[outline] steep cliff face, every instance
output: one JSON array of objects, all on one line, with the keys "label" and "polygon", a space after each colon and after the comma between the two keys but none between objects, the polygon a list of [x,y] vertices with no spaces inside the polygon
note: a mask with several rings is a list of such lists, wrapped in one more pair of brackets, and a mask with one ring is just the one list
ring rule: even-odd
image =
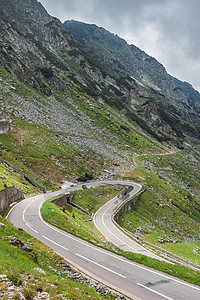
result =
[{"label": "steep cliff face", "polygon": [[164,67],[155,59],[146,54],[145,52],[133,45],[129,45],[126,41],[102,28],[95,25],[91,25],[71,20],[64,23],[65,26],[88,52],[105,67],[118,77],[121,75],[127,75],[131,76],[140,83],[172,97],[175,99],[180,98],[187,103],[187,99],[182,90],[177,88],[177,86],[171,77],[167,73]]},{"label": "steep cliff face", "polygon": [[[88,95],[98,104],[110,106],[122,115],[133,125],[138,125],[146,132],[160,141],[170,141],[180,147],[185,135],[200,137],[199,123],[200,125],[199,112],[196,108],[200,101],[193,101],[187,94],[166,72],[161,64],[133,45],[129,45],[122,39],[95,25],[89,25],[73,21],[66,22],[64,26],[58,19],[51,17],[37,0],[1,0],[0,5],[0,65],[19,79],[24,81],[49,98],[49,102],[55,103],[54,98],[55,91],[66,94],[69,98],[67,102],[69,107],[72,93],[75,87],[83,95]],[[30,110],[23,114],[30,115]],[[80,123],[78,117],[76,122]]]},{"label": "steep cliff face", "polygon": [[200,111],[200,93],[193,88],[192,85],[187,82],[183,82],[179,80],[176,78],[172,77],[172,78],[176,85],[180,87],[188,99],[190,101],[194,102],[196,106],[198,114]]},{"label": "steep cliff face", "polygon": [[67,66],[62,63],[58,56],[70,49],[70,43],[72,39],[70,35],[62,25],[60,21],[48,15],[48,14],[41,4],[35,0],[21,1],[12,0],[8,1],[3,0],[0,4],[1,20],[0,32],[1,40],[1,45],[0,49],[1,55],[0,61],[1,65],[11,73],[24,80],[35,88],[48,95],[52,94],[50,88],[45,85],[42,79],[47,80],[50,84],[56,88],[66,90],[66,85],[58,73],[61,70],[68,71]]},{"label": "steep cliff face", "polygon": [[[80,43],[84,49],[106,69],[116,80],[111,83],[123,93],[129,101],[128,104],[132,107],[145,119],[152,125],[157,128],[162,132],[170,134],[170,128],[174,131],[180,136],[184,132],[190,135],[200,136],[199,124],[200,120],[199,107],[200,102],[199,100],[200,94],[191,87],[187,88],[185,84],[171,77],[160,63],[133,45],[128,45],[124,40],[102,28],[95,25],[91,25],[71,20],[64,23],[66,27]],[[122,85],[118,82],[122,83],[122,79],[125,79]],[[188,122],[193,126],[190,126]]]}]

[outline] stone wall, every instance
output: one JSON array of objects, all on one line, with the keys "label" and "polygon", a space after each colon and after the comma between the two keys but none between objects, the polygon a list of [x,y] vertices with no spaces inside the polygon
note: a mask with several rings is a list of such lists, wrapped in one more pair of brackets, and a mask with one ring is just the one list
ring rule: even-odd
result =
[{"label": "stone wall", "polygon": [[24,194],[13,186],[11,187],[9,187],[1,191],[0,192],[0,213],[1,213],[9,207],[12,203],[17,201],[20,200],[24,199]]},{"label": "stone wall", "polygon": [[1,121],[0,119],[0,134],[3,134],[8,133],[8,132],[10,128],[10,123],[7,121]]},{"label": "stone wall", "polygon": [[[137,201],[141,195],[146,189],[143,190],[131,198],[124,202],[122,204],[115,212],[113,218],[115,222],[118,222],[119,219],[122,214],[123,213],[128,212],[126,211],[132,210],[135,205]],[[126,193],[126,190],[125,191]]]}]

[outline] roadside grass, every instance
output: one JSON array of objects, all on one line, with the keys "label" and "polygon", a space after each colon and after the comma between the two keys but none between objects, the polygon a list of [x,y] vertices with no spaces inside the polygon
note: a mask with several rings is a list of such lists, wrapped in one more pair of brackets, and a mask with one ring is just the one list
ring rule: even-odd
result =
[{"label": "roadside grass", "polygon": [[163,245],[162,244],[162,248],[169,252],[173,253],[178,256],[184,258],[185,258],[193,262],[194,264],[199,265],[200,265],[200,242],[184,242],[182,243],[177,243],[173,244],[167,243]]},{"label": "roadside grass", "polygon": [[132,261],[139,263],[154,269],[178,278],[194,284],[200,286],[200,272],[177,264],[172,264],[161,261],[156,260],[156,259],[145,256],[144,255],[136,254],[129,252],[123,252],[121,255]]},{"label": "roadside grass", "polygon": [[[90,216],[85,215],[70,205],[67,205],[64,209],[51,202],[51,200],[46,200],[41,209],[41,213],[44,220],[53,225],[59,228],[85,240],[92,243],[111,250],[113,249],[117,251],[117,248],[105,239],[95,226]],[[97,187],[85,190],[75,192],[75,203],[88,211],[88,213],[93,213],[101,206],[123,190],[123,187],[110,186],[108,187]]]},{"label": "roadside grass", "polygon": [[[29,235],[21,229],[18,229],[11,225],[9,221],[0,216],[0,222],[4,223],[7,227],[0,227],[0,274],[6,274],[9,280],[10,280],[17,286],[21,286],[24,295],[26,299],[32,299],[36,295],[38,291],[49,293],[52,300],[57,298],[58,294],[71,299],[115,299],[110,295],[102,297],[95,290],[84,284],[76,282],[69,278],[67,272],[65,273],[62,268],[62,263],[63,259],[49,248]],[[10,236],[17,238],[33,247],[33,252],[27,252],[9,243]],[[0,284],[0,292],[6,290],[6,287]],[[14,299],[19,299],[19,295],[16,291]],[[38,268],[42,269],[45,273],[44,275],[38,271]]]},{"label": "roadside grass", "polygon": [[[65,212],[54,204],[48,201],[46,201],[43,205],[41,210],[44,220],[57,227],[72,234],[77,236],[90,242],[96,245],[127,258],[132,261],[136,262],[163,272],[195,284],[200,286],[200,280],[199,271],[193,270],[189,268],[175,264],[168,263],[164,262],[139,254],[129,252],[125,252],[113,246],[105,240],[98,232],[92,221],[88,221],[85,216],[72,207],[67,207]],[[80,199],[80,202],[77,201],[78,206],[85,201],[84,206],[86,208],[88,207],[87,200],[90,204],[91,199],[89,195],[93,189],[87,189],[83,191],[77,191],[76,199]],[[92,212],[95,212],[97,209],[96,204],[92,207]],[[95,193],[95,187],[92,193]],[[84,192],[84,197],[83,194],[81,192]]]},{"label": "roadside grass", "polygon": [[75,192],[74,195],[75,195],[72,201],[74,203],[88,211],[89,214],[94,213],[102,206],[111,199],[116,196],[124,190],[124,188],[119,186],[114,186],[110,185],[112,186],[105,186],[96,188],[90,188],[88,192],[88,189],[83,189]]}]

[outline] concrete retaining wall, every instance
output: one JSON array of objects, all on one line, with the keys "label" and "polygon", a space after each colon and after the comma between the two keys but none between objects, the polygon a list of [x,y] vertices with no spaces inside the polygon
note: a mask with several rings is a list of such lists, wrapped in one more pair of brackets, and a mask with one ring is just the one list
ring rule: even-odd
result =
[{"label": "concrete retaining wall", "polygon": [[124,202],[115,212],[113,218],[115,222],[118,222],[119,219],[122,214],[123,213],[128,212],[126,211],[132,210],[136,203],[139,198],[144,191],[146,191],[146,189],[143,190],[136,195]]},{"label": "concrete retaining wall", "polygon": [[74,194],[65,194],[57,198],[52,200],[52,202],[60,207],[67,206],[67,204],[68,204],[73,200],[74,196]]},{"label": "concrete retaining wall", "polygon": [[17,201],[20,200],[24,199],[24,194],[13,186],[8,188],[7,188],[1,191],[0,192],[0,213],[1,213],[9,207],[12,203]]},{"label": "concrete retaining wall", "polygon": [[[176,260],[182,263],[190,265],[198,269],[200,269],[200,267],[199,266],[194,264],[187,260],[179,257],[161,248],[151,244],[139,238],[137,238],[131,233],[127,230],[123,228],[121,228],[121,229],[134,239],[141,244],[149,247],[154,249],[159,252]],[[134,206],[141,195],[142,193],[146,191],[146,189],[143,190],[135,196],[122,204],[115,212],[113,218],[116,223],[117,223],[119,219],[122,214],[123,213],[133,209]]]},{"label": "concrete retaining wall", "polygon": [[72,202],[68,203],[75,208],[80,211],[87,216],[92,217],[92,214],[91,214],[87,211],[81,207],[77,205]]},{"label": "concrete retaining wall", "polygon": [[72,201],[74,197],[74,196],[73,192],[72,194],[66,194],[59,197],[53,200],[52,201],[52,202],[60,207],[67,206],[67,204],[72,206],[74,207],[86,215],[90,217],[93,216],[84,209],[73,203]]}]

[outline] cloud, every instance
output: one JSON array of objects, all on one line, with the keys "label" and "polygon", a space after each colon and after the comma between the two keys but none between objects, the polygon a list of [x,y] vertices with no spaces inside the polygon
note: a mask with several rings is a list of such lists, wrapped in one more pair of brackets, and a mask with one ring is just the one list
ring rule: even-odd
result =
[{"label": "cloud", "polygon": [[94,23],[116,34],[125,39],[129,43],[137,46],[148,54],[154,57],[165,66],[168,72],[182,80],[190,82],[196,89],[200,90],[199,69],[200,71],[200,17],[199,19],[200,4],[199,0],[128,0],[40,0],[50,14],[56,16],[62,21],[73,19],[89,23]]}]

